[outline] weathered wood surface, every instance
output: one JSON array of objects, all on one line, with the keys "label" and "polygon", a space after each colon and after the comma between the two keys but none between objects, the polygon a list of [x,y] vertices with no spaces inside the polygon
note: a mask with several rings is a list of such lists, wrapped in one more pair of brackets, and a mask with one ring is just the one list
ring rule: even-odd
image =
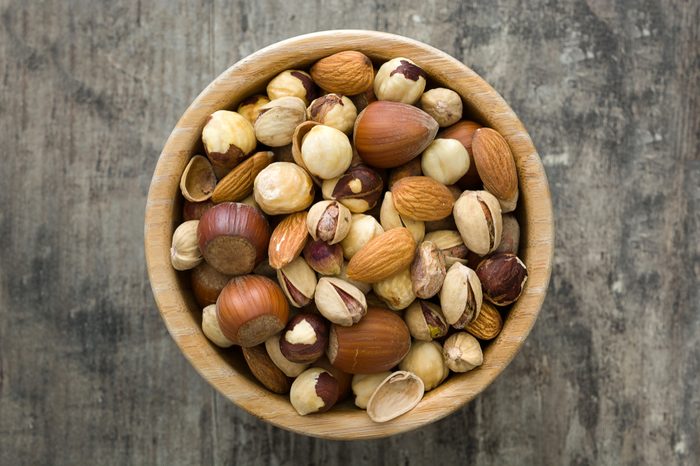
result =
[{"label": "weathered wood surface", "polygon": [[[698,157],[700,119],[700,3],[692,1],[485,2],[481,5],[445,1],[271,2],[32,2],[0,0],[0,139],[3,143],[0,202],[0,464],[521,464],[697,464],[700,453],[700,161]],[[292,434],[264,424],[224,400],[190,367],[170,338],[154,306],[143,259],[142,235],[145,197],[157,156],[168,134],[187,105],[209,81],[233,62],[265,45],[293,35],[330,28],[370,28],[407,35],[438,47],[466,62],[503,94],[528,128],[548,170],[556,214],[557,241],[552,282],[541,316],[522,352],[492,386],[460,412],[426,428],[384,440],[355,443],[328,442]]]}]

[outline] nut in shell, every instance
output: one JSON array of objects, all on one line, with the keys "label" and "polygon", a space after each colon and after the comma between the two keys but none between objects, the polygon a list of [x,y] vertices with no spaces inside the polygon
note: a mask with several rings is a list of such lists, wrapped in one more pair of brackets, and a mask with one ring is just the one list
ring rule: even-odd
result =
[{"label": "nut in shell", "polygon": [[528,277],[528,272],[526,266],[518,257],[513,254],[507,253],[500,253],[489,257],[480,262],[475,272],[481,281],[484,297],[489,301],[498,306],[504,306],[515,302],[520,296],[523,290]]},{"label": "nut in shell", "polygon": [[243,159],[247,155],[255,149],[256,143],[255,133],[250,122],[238,113],[224,110],[219,110],[210,115],[202,131],[202,140],[207,156],[211,162],[217,178],[221,178]]},{"label": "nut in shell", "polygon": [[409,372],[414,374],[420,378],[424,385],[425,391],[429,391],[442,383],[449,374],[449,370],[443,358],[442,346],[438,343],[434,341],[413,341],[409,352],[399,365],[400,370]]},{"label": "nut in shell", "polygon": [[309,74],[300,70],[286,70],[279,74],[268,83],[266,91],[270,99],[274,100],[286,97],[296,97],[302,99],[305,105],[307,105],[316,98],[317,92],[316,86]]},{"label": "nut in shell", "polygon": [[455,263],[450,267],[445,278],[442,289],[440,291],[440,298],[443,314],[448,324],[456,328],[460,329],[472,322],[478,317],[482,303],[482,290],[480,281],[476,273],[471,269],[460,263]]},{"label": "nut in shell", "polygon": [[180,183],[180,187],[183,197],[187,200],[193,202],[203,202],[211,198],[213,192],[216,185],[216,176],[213,168],[208,159],[200,155],[195,155],[188,163],[182,175]]},{"label": "nut in shell", "polygon": [[414,408],[420,401],[424,395],[425,389],[422,379],[412,372],[402,371],[396,371],[384,379],[375,390],[367,403],[367,413],[371,420],[379,423],[389,421],[398,417]]},{"label": "nut in shell", "polygon": [[345,238],[340,242],[343,249],[344,257],[349,260],[366,244],[371,240],[384,232],[383,228],[375,218],[369,215],[361,214],[354,214],[351,218],[351,223],[350,228]]},{"label": "nut in shell", "polygon": [[360,321],[367,312],[367,303],[364,293],[351,284],[338,278],[330,277],[323,277],[318,282],[315,292],[315,303],[320,313],[327,319],[335,324],[343,326],[350,326]]},{"label": "nut in shell", "polygon": [[483,363],[483,355],[481,347],[477,339],[473,336],[466,332],[459,332],[448,337],[443,346],[443,353],[446,364],[451,371],[460,373],[469,371],[479,366]]},{"label": "nut in shell", "polygon": [[461,119],[463,107],[461,97],[454,90],[443,88],[435,88],[423,93],[420,99],[420,105],[423,110],[434,118],[442,128],[455,124]]},{"label": "nut in shell", "polygon": [[395,207],[393,199],[393,194],[388,190],[384,195],[384,197],[380,211],[380,222],[385,231],[386,231],[396,228],[404,227],[410,231],[416,243],[420,243],[423,239],[425,234],[425,223],[421,221],[409,219],[402,216]]},{"label": "nut in shell", "polygon": [[346,134],[333,127],[319,124],[311,128],[303,137],[301,147],[301,155],[305,168],[313,175],[323,179],[331,179],[340,176],[349,168],[353,155],[353,151],[348,138]]},{"label": "nut in shell", "polygon": [[191,220],[182,223],[178,226],[173,234],[170,252],[171,263],[175,269],[180,271],[192,269],[201,263],[203,258],[198,245],[197,232],[199,224],[199,220]]},{"label": "nut in shell", "polygon": [[216,313],[216,305],[212,304],[204,308],[202,314],[202,330],[205,336],[216,345],[222,348],[227,348],[234,345],[234,343],[224,336],[219,325]]},{"label": "nut in shell", "polygon": [[315,361],[321,357],[325,353],[328,341],[329,327],[327,321],[317,314],[301,313],[291,318],[282,332],[279,343],[281,352],[287,360],[298,363],[310,363]]},{"label": "nut in shell", "polygon": [[259,173],[254,182],[254,190],[255,200],[262,210],[269,215],[289,214],[306,209],[313,201],[315,191],[312,180],[304,169],[293,163],[287,162],[276,162],[270,164]]},{"label": "nut in shell", "polygon": [[337,200],[347,207],[352,213],[362,213],[371,209],[375,206],[381,195],[383,188],[383,182],[381,176],[375,171],[364,165],[358,165],[351,168],[344,174],[340,177],[324,181],[322,188],[324,199]]},{"label": "nut in shell", "polygon": [[465,191],[455,203],[454,210],[454,216],[457,227],[466,247],[471,251],[482,256],[492,252],[499,246],[502,234],[502,221],[501,208],[497,199],[487,191]]},{"label": "nut in shell", "polygon": [[260,108],[260,112],[254,124],[254,136],[262,143],[271,147],[280,147],[288,145],[292,142],[292,137],[297,126],[306,120],[306,105],[304,101],[297,97],[282,97],[265,104]]},{"label": "nut in shell", "polygon": [[308,119],[336,129],[348,135],[352,131],[357,115],[357,109],[351,100],[347,97],[337,94],[332,93],[320,97],[314,100],[307,109],[307,117]]},{"label": "nut in shell", "polygon": [[384,63],[379,69],[374,81],[374,92],[379,100],[399,102],[407,104],[414,104],[419,100],[425,88],[427,75],[423,70],[412,61],[406,58],[398,57]]},{"label": "nut in shell", "polygon": [[444,337],[449,330],[449,326],[446,321],[439,306],[427,301],[420,300],[416,300],[408,308],[404,316],[406,323],[413,338],[423,341],[430,341]]},{"label": "nut in shell", "polygon": [[296,378],[292,384],[290,392],[290,401],[295,410],[301,415],[324,412],[330,409],[337,401],[339,394],[339,388],[337,380],[332,376],[330,372],[320,368],[310,368],[305,371]]},{"label": "nut in shell", "polygon": [[305,306],[311,302],[316,288],[316,276],[314,272],[302,257],[297,257],[287,265],[277,270],[277,279],[282,289],[292,305],[298,308]]},{"label": "nut in shell", "polygon": [[347,235],[350,229],[352,215],[348,209],[337,201],[320,201],[312,206],[307,217],[307,227],[310,234],[314,240],[326,241],[330,244],[335,244],[343,240]]},{"label": "nut in shell", "polygon": [[303,252],[303,256],[306,261],[313,270],[322,275],[338,275],[341,271],[343,263],[343,253],[341,245],[338,243],[332,245],[320,240],[314,240],[307,242]]},{"label": "nut in shell", "polygon": [[355,405],[359,408],[366,409],[367,403],[376,389],[392,372],[387,371],[374,374],[357,374],[352,377],[352,390],[355,396]]},{"label": "nut in shell", "polygon": [[260,112],[262,106],[270,102],[270,99],[266,95],[256,94],[248,97],[239,103],[237,110],[237,112],[243,116],[253,125]]},{"label": "nut in shell", "polygon": [[357,95],[371,89],[374,79],[374,72],[371,60],[361,52],[353,51],[342,51],[319,60],[311,67],[310,74],[314,81],[323,89],[329,92],[347,95]]},{"label": "nut in shell", "polygon": [[415,300],[416,296],[413,291],[413,285],[409,268],[405,268],[389,277],[377,282],[373,284],[373,291],[389,308],[396,311],[401,310],[406,308]]},{"label": "nut in shell", "polygon": [[421,160],[422,173],[445,185],[451,185],[455,183],[467,173],[470,165],[470,160],[468,152],[460,142],[454,139],[444,139],[440,138],[434,140],[426,149],[423,153]]},{"label": "nut in shell", "polygon": [[422,299],[427,299],[436,295],[442,287],[446,274],[446,268],[444,256],[440,249],[433,243],[429,241],[425,241],[420,244],[416,252],[416,255],[410,269],[411,278],[413,290],[416,296]]},{"label": "nut in shell", "polygon": [[441,251],[445,259],[445,264],[447,268],[451,267],[456,261],[466,265],[469,251],[464,244],[461,236],[458,231],[452,230],[438,230],[430,232],[425,235],[424,241],[434,243]]}]

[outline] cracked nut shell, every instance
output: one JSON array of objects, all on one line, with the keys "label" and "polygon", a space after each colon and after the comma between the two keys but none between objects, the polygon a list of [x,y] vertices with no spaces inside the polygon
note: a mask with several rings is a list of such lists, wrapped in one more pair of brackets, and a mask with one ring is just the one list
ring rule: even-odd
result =
[{"label": "cracked nut shell", "polygon": [[424,241],[418,246],[410,271],[413,290],[416,296],[422,299],[427,299],[436,295],[442,287],[446,273],[446,268],[444,256],[440,249],[433,243],[429,241]]},{"label": "cracked nut shell", "polygon": [[409,306],[404,316],[406,323],[413,338],[423,341],[430,341],[444,337],[449,330],[449,326],[446,321],[439,306],[427,301],[417,300]]},{"label": "cracked nut shell", "polygon": [[360,321],[365,315],[368,307],[364,293],[352,284],[338,278],[330,277],[322,277],[318,282],[315,292],[315,303],[320,313],[327,319],[335,324],[343,326],[350,326]]},{"label": "cracked nut shell", "polygon": [[310,303],[314,296],[314,292],[316,287],[316,276],[314,272],[302,257],[297,257],[288,264],[277,271],[277,279],[284,293],[294,307],[300,308]]},{"label": "cracked nut shell", "polygon": [[476,273],[471,269],[460,263],[455,263],[450,267],[445,278],[442,289],[440,291],[440,301],[443,313],[447,322],[454,327],[460,329],[472,322],[478,317],[482,303],[482,290],[480,281]]},{"label": "cracked nut shell", "polygon": [[352,216],[348,208],[336,201],[329,201],[325,200],[314,204],[309,211],[307,218],[307,227],[311,237],[315,240],[321,240],[333,244],[341,242],[349,232]]}]

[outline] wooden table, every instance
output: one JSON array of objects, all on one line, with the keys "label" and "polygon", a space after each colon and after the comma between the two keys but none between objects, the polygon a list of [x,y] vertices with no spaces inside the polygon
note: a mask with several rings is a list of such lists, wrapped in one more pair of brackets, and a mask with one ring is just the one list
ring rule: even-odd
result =
[{"label": "wooden table", "polygon": [[[553,464],[696,464],[700,455],[700,162],[698,155],[700,128],[700,3],[692,1],[483,2],[481,6],[452,1],[257,2],[73,1],[31,2],[0,0],[0,140],[3,144],[0,205],[0,464]],[[170,338],[155,308],[145,269],[142,240],[145,197],[159,151],[179,116],[202,88],[230,64],[265,45],[301,33],[332,28],[365,28],[394,32],[425,41],[463,60],[502,93],[528,127],[548,170],[556,214],[557,242],[552,282],[542,314],[522,352],[494,384],[460,412],[430,427],[381,441],[334,443],[296,435],[262,424],[215,393],[188,364]]]}]

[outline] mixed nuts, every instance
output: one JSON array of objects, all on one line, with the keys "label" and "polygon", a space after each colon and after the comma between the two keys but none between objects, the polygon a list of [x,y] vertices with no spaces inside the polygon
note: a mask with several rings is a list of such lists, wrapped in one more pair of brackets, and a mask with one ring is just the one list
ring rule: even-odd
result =
[{"label": "mixed nuts", "polygon": [[228,352],[239,346],[252,375],[271,392],[289,395],[291,404],[300,415],[324,412],[354,393],[354,403],[376,422],[387,422],[418,406],[425,392],[438,387],[451,374],[475,370],[489,357],[482,348],[501,333],[508,309],[523,293],[529,272],[519,256],[520,232],[516,209],[519,195],[517,168],[507,140],[495,130],[468,119],[459,93],[438,85],[410,58],[398,57],[376,65],[360,51],[345,51],[323,58],[306,70],[289,69],[272,78],[263,94],[248,96],[233,110],[218,110],[209,117],[202,131],[203,155],[193,155],[182,174],[183,221],[172,234],[171,262],[175,271],[191,270],[192,291],[202,313],[202,332],[213,344]]}]

